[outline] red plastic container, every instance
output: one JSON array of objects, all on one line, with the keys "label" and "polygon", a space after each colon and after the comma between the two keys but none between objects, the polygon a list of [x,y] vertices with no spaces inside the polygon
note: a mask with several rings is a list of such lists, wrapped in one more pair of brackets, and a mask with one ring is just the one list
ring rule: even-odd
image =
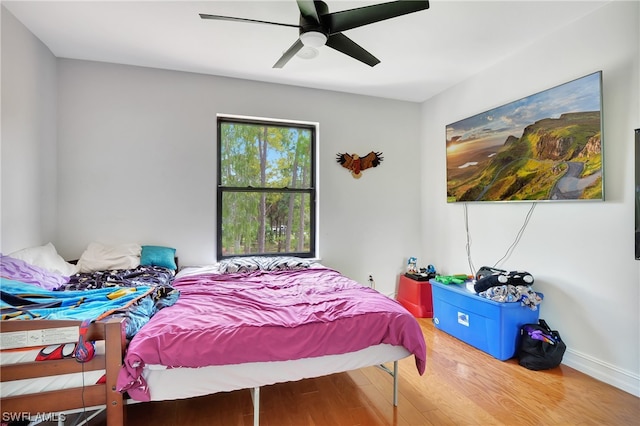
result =
[{"label": "red plastic container", "polygon": [[402,274],[399,280],[399,285],[396,299],[413,315],[418,318],[433,318],[432,286],[428,281],[420,281],[414,280]]}]

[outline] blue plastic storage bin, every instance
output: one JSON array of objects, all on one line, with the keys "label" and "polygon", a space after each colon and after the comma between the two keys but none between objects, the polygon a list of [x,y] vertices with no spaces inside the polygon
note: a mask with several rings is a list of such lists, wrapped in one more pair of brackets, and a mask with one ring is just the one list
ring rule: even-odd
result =
[{"label": "blue plastic storage bin", "polygon": [[432,287],[433,309],[433,322],[437,328],[487,353],[500,360],[506,360],[515,356],[519,343],[521,325],[538,322],[540,306],[535,311],[518,303],[500,303],[479,296],[474,292],[467,290],[466,286],[454,284],[442,284],[435,280],[430,280]]}]

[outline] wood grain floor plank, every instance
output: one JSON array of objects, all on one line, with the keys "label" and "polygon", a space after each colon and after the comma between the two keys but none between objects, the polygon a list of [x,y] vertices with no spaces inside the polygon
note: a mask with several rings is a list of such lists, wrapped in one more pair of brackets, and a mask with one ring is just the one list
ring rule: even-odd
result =
[{"label": "wood grain floor plank", "polygon": [[[312,379],[266,386],[261,389],[261,426],[386,426],[475,425],[624,426],[637,424],[640,418],[640,399],[563,365],[553,370],[534,372],[519,366],[516,360],[500,361],[436,329],[430,319],[418,319],[428,347],[427,369],[423,377],[417,373],[413,356],[399,361],[399,406],[392,407],[392,378],[386,373],[373,367]],[[253,424],[253,409],[249,391],[241,390],[185,400],[132,404],[127,407],[128,424],[136,426],[220,425],[229,426]],[[107,424],[99,418],[91,424],[102,426]]]}]

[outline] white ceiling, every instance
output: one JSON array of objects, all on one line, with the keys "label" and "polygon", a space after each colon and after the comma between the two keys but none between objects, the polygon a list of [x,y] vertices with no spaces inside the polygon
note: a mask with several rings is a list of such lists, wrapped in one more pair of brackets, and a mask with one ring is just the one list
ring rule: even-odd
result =
[{"label": "white ceiling", "polygon": [[[5,1],[1,3],[10,11],[58,57],[109,62],[224,76],[338,91],[402,100],[421,102],[464,80],[550,33],[590,13],[612,0],[554,1],[533,0],[487,1],[430,0],[430,9],[346,31],[345,34],[382,61],[372,68],[325,46],[314,60],[295,57],[281,70],[271,67],[298,36],[298,29],[272,25],[200,19],[199,13],[223,15],[298,25],[299,13],[295,0],[265,1]],[[331,12],[380,3],[387,0],[369,1],[325,0]]]}]

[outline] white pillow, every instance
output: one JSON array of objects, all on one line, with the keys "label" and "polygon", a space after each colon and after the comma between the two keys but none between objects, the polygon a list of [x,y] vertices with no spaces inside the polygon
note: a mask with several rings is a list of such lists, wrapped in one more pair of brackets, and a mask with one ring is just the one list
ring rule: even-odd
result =
[{"label": "white pillow", "polygon": [[9,256],[58,274],[68,277],[77,273],[78,271],[78,267],[65,261],[57,252],[53,244],[49,242],[48,244],[41,246],[23,249],[9,254]]},{"label": "white pillow", "polygon": [[132,269],[139,266],[142,247],[139,244],[131,243],[115,245],[107,245],[97,242],[91,242],[81,256],[78,262],[79,272],[86,273],[103,270],[124,269]]}]

